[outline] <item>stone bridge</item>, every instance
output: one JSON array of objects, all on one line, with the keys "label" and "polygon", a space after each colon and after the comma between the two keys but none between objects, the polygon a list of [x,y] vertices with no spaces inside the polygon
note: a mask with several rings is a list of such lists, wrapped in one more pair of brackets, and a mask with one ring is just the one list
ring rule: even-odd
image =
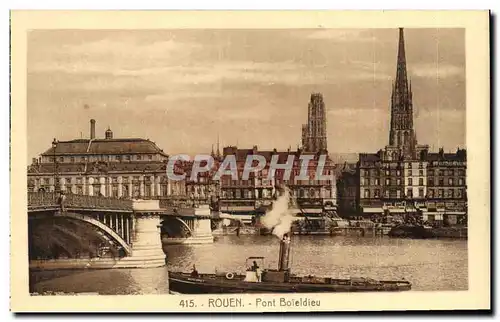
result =
[{"label": "stone bridge", "polygon": [[135,200],[71,194],[62,195],[52,192],[28,192],[28,207],[30,258],[30,267],[36,269],[57,269],[66,268],[157,267],[165,264],[165,255],[162,249],[162,244],[174,243],[212,243],[213,239],[210,226],[211,211],[207,206],[185,208],[160,206],[159,200]]}]

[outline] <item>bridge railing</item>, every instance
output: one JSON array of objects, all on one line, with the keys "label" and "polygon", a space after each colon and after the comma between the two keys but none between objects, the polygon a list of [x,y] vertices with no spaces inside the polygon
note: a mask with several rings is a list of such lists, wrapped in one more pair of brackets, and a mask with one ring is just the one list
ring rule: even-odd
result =
[{"label": "bridge railing", "polygon": [[[65,194],[64,205],[66,207],[70,207],[92,209],[102,209],[125,210],[132,210],[132,200],[111,198],[99,196],[94,196],[71,194]],[[44,207],[59,206],[59,194],[52,192],[28,192],[28,208],[37,208]]]}]

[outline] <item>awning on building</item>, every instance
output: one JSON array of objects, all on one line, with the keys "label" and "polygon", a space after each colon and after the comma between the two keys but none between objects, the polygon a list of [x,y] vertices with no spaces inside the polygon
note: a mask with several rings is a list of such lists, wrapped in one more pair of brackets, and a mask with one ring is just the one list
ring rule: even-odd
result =
[{"label": "awning on building", "polygon": [[222,208],[221,206],[221,211],[232,212],[246,212],[255,211],[255,207],[249,206],[223,206]]},{"label": "awning on building", "polygon": [[401,208],[391,208],[390,210],[389,208],[389,213],[404,213],[406,212],[405,209]]},{"label": "awning on building", "polygon": [[302,209],[302,211],[298,209],[293,209],[289,210],[293,213],[298,214],[306,213],[304,214],[319,214],[323,213],[323,210],[321,209],[309,209],[305,208],[307,209]]},{"label": "awning on building", "polygon": [[381,208],[377,207],[364,207],[363,209],[363,213],[382,213],[385,211]]}]

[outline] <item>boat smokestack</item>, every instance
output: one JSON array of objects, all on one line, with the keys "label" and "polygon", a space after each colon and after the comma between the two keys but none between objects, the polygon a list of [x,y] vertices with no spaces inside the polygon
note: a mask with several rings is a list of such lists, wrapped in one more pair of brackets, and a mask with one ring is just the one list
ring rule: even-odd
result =
[{"label": "boat smokestack", "polygon": [[279,259],[278,268],[279,271],[288,271],[289,269],[289,263],[290,243],[291,241],[289,236],[287,235],[289,234],[285,234],[281,240],[280,243]]}]

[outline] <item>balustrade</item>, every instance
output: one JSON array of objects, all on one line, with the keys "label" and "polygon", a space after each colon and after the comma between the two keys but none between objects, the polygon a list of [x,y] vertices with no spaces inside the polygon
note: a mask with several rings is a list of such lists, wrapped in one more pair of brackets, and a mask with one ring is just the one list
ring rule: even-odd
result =
[{"label": "balustrade", "polygon": [[[126,210],[132,210],[132,200],[111,198],[99,196],[93,196],[73,194],[65,194],[65,198],[64,203],[65,207],[73,207],[93,209],[103,209]],[[28,207],[47,207],[59,205],[58,201],[59,197],[59,193],[49,192],[28,192]]]}]

